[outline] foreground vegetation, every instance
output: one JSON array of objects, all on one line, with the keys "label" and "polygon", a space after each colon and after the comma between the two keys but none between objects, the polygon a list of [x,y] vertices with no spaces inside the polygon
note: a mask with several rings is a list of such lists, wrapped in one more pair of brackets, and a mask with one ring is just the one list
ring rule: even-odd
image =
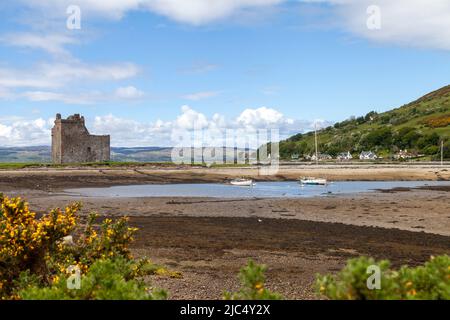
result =
[{"label": "foreground vegetation", "polygon": [[[444,255],[433,257],[422,266],[414,267],[404,266],[397,270],[391,268],[388,260],[377,261],[367,257],[361,257],[349,260],[344,268],[335,275],[316,275],[316,283],[317,297],[335,300],[450,300],[450,256]],[[240,270],[240,276],[242,287],[238,292],[232,293],[226,292],[223,298],[237,300],[275,300],[282,299],[282,295],[265,289],[265,278],[264,274],[267,269],[265,265],[257,265],[253,261],[249,261],[248,265]],[[380,271],[379,288],[368,287],[374,266]]]},{"label": "foreground vegetation", "polygon": [[[414,268],[404,266],[397,270],[391,269],[389,261],[385,260],[378,262],[371,258],[363,257],[349,260],[346,267],[336,275],[318,275],[316,284],[318,293],[330,299],[347,300],[450,300],[450,256],[445,255],[432,258],[422,266]],[[367,285],[367,280],[370,275],[369,271],[371,266],[377,266],[380,270],[380,289],[369,289]]]},{"label": "foreground vegetation", "polygon": [[[153,264],[145,258],[137,260],[131,255],[129,247],[137,230],[129,226],[127,218],[99,220],[97,214],[92,214],[84,221],[77,214],[81,207],[77,202],[63,209],[56,209],[38,218],[36,214],[30,211],[27,203],[19,198],[9,198],[0,194],[0,299],[65,300],[74,299],[92,300],[99,299],[127,299],[140,300],[167,299],[168,293],[163,290],[150,288],[143,277],[152,274],[180,278],[181,274]],[[403,267],[398,270],[391,269],[388,261],[377,261],[364,257],[350,260],[345,268],[336,275],[317,275],[317,288],[319,296],[332,299],[450,299],[450,257],[446,255],[433,258],[423,266],[413,268]],[[239,273],[241,288],[235,292],[225,292],[223,298],[229,300],[265,300],[282,299],[281,295],[267,289],[265,282],[266,267],[250,261]],[[370,290],[367,285],[368,267],[376,265],[380,270],[380,290]]]},{"label": "foreground vegetation", "polygon": [[[121,218],[116,221],[105,219],[98,225],[94,224],[98,217],[93,213],[83,225],[76,214],[80,209],[80,204],[73,204],[63,210],[56,209],[38,219],[35,214],[29,210],[28,204],[19,198],[10,199],[0,194],[0,299],[161,299],[166,297],[166,292],[159,290],[147,290],[142,279],[142,275],[154,273],[159,270],[146,259],[136,260],[132,257],[128,248],[137,229],[128,226],[127,218]],[[66,284],[72,280],[81,283],[80,290],[73,290]]]},{"label": "foreground vegetation", "polygon": [[[143,280],[143,276],[152,274],[180,278],[181,274],[153,264],[147,259],[134,260],[128,248],[137,230],[129,226],[127,217],[116,220],[106,219],[97,224],[98,216],[92,213],[84,223],[77,214],[81,207],[77,202],[63,209],[56,209],[38,219],[35,213],[30,211],[28,204],[20,198],[8,198],[0,193],[0,299],[61,300],[70,300],[74,299],[91,300],[101,299],[114,300],[130,299],[141,300],[166,299],[169,295],[166,291],[158,289],[150,289]],[[224,293],[224,299],[280,299],[280,295],[271,292],[264,287],[266,267],[250,262],[240,273],[242,287],[237,293]]]},{"label": "foreground vegetation", "polygon": [[239,276],[241,283],[241,287],[239,291],[233,293],[229,292],[224,292],[224,300],[279,300],[283,298],[280,294],[272,292],[265,287],[265,283],[266,279],[265,274],[267,267],[264,265],[260,265],[256,264],[253,260],[250,260],[247,265],[240,270]]}]

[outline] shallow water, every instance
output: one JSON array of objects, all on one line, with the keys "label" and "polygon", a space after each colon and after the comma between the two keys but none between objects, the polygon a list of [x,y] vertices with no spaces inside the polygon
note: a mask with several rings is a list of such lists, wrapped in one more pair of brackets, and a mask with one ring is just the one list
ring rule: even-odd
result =
[{"label": "shallow water", "polygon": [[73,196],[96,197],[122,197],[126,198],[133,197],[202,197],[225,198],[293,198],[306,197],[327,196],[339,194],[354,194],[364,192],[372,192],[378,189],[388,189],[402,187],[409,187],[450,185],[450,182],[410,181],[379,181],[375,182],[361,181],[351,181],[349,182],[334,182],[325,186],[302,186],[297,182],[258,182],[254,187],[244,187],[234,186],[227,184],[169,184],[159,185],[155,184],[147,185],[113,186],[114,187],[92,188],[69,189],[65,192]]}]

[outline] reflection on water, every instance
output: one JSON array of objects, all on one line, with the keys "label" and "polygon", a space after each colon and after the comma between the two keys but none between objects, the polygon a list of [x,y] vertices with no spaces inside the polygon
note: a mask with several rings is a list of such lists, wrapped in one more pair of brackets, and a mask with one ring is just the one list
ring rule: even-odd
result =
[{"label": "reflection on water", "polygon": [[450,182],[399,181],[391,181],[387,182],[383,181],[376,182],[358,181],[352,181],[350,182],[334,182],[325,186],[302,186],[297,182],[258,182],[254,187],[242,187],[225,184],[188,184],[142,185],[120,186],[101,188],[92,188],[70,189],[65,191],[71,195],[77,196],[98,197],[204,197],[227,198],[291,198],[304,197],[327,196],[339,194],[350,194],[364,192],[371,192],[377,189],[388,189],[400,187],[415,187],[429,185],[450,185]]}]

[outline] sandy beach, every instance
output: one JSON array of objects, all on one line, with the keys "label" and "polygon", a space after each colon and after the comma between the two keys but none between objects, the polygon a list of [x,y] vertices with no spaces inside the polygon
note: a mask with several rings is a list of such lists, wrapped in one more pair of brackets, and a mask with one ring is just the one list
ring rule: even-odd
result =
[{"label": "sandy beach", "polygon": [[83,202],[83,216],[94,210],[107,217],[131,216],[131,223],[140,229],[132,251],[138,256],[145,256],[183,274],[182,279],[153,276],[148,279],[153,286],[169,289],[171,299],[219,299],[224,291],[238,288],[237,271],[251,258],[268,265],[268,287],[281,293],[288,299],[315,299],[313,286],[315,273],[337,272],[348,258],[364,255],[369,255],[379,259],[390,259],[395,266],[421,264],[431,256],[450,252],[450,187],[426,187],[415,189],[402,189],[345,195],[298,199],[231,199],[174,197],[142,198],[106,198],[74,197],[63,193],[64,188],[154,183],[221,182],[236,176],[253,176],[258,180],[289,180],[308,175],[323,176],[336,180],[450,180],[449,170],[439,167],[349,167],[320,167],[282,168],[277,176],[260,177],[253,168],[190,168],[64,169],[34,169],[0,172],[0,190],[10,196],[19,195],[26,198],[39,214],[74,201]]}]

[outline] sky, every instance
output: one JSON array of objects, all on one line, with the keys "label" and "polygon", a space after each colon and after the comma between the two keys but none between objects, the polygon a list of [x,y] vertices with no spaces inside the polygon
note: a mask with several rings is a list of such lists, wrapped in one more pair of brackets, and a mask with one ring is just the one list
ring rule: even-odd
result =
[{"label": "sky", "polygon": [[449,84],[450,64],[450,2],[446,0],[114,0],[106,1],[84,0],[19,0],[0,3],[0,146],[50,145],[50,130],[57,112],[66,117],[75,113],[84,114],[91,134],[111,134],[112,146],[173,146],[172,133],[180,129],[192,130],[194,123],[204,129],[231,128],[245,131],[270,128],[279,128],[281,137],[311,130],[315,123],[323,126],[374,110],[380,112],[401,106],[429,92]]}]

